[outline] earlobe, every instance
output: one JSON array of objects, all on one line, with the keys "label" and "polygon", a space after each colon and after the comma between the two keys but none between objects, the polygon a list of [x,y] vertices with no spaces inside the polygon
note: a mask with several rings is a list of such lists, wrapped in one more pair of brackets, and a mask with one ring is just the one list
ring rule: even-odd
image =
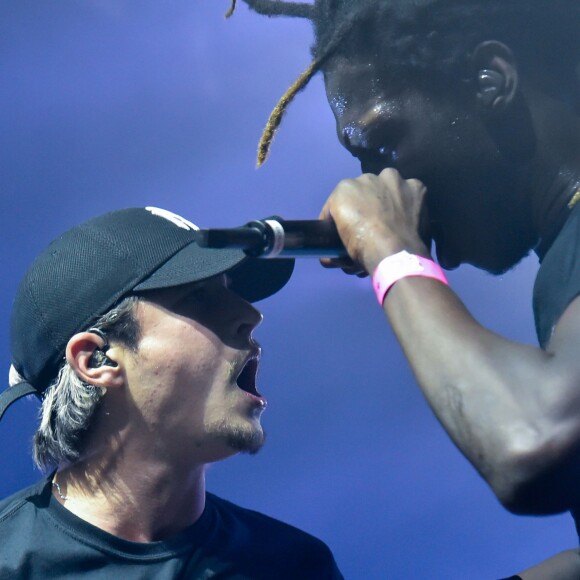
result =
[{"label": "earlobe", "polygon": [[497,41],[487,41],[478,45],[472,55],[472,63],[476,72],[476,97],[479,104],[484,111],[491,113],[501,112],[508,108],[515,100],[518,86],[518,72],[512,52],[506,45]]},{"label": "earlobe", "polygon": [[81,380],[96,386],[108,388],[120,387],[123,383],[123,375],[121,365],[119,365],[117,348],[108,348],[105,353],[106,342],[103,337],[91,332],[83,332],[75,335],[69,340],[66,350],[66,360]]}]

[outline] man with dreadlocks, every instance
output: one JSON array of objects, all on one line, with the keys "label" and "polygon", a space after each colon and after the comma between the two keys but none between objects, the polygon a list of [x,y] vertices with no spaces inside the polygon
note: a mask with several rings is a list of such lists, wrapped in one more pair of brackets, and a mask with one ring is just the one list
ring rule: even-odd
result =
[{"label": "man with dreadlocks", "polygon": [[[316,30],[312,64],[285,95],[271,117],[260,150],[259,162],[263,161],[274,132],[288,103],[318,70],[323,72],[329,102],[335,117],[339,141],[360,161],[364,175],[339,183],[320,215],[334,220],[352,261],[326,261],[325,266],[342,266],[347,272],[372,274],[377,295],[423,391],[443,427],[509,510],[519,514],[551,514],[571,510],[580,523],[580,158],[580,4],[575,0],[317,0],[312,4],[244,0],[259,13],[310,18]],[[540,348],[515,343],[490,332],[475,321],[446,282],[441,268],[432,261],[431,246],[435,246],[439,264],[449,270],[466,262],[496,275],[507,271],[534,249],[541,263],[534,289],[533,307]],[[578,551],[566,554],[563,573],[550,567],[525,578],[580,578]]]}]

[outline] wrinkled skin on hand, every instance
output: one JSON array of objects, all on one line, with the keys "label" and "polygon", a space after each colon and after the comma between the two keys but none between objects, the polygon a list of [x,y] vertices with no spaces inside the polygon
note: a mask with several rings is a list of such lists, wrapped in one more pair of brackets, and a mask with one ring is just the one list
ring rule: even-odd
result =
[{"label": "wrinkled skin on hand", "polygon": [[329,268],[340,267],[347,273],[362,276],[372,273],[382,259],[403,250],[426,257],[431,258],[429,249],[431,244],[425,200],[426,188],[419,180],[413,179],[405,180],[395,169],[385,169],[378,175],[364,174],[354,179],[346,179],[340,182],[328,199],[320,215],[320,219],[333,219],[350,258],[321,260],[322,265]]}]

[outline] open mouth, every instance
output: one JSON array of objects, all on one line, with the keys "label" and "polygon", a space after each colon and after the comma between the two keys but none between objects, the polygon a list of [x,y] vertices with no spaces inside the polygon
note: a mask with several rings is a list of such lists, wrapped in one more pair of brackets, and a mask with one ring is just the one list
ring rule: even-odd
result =
[{"label": "open mouth", "polygon": [[241,371],[236,380],[237,386],[242,390],[256,397],[262,397],[256,388],[256,380],[259,363],[257,358],[253,357],[248,360]]}]

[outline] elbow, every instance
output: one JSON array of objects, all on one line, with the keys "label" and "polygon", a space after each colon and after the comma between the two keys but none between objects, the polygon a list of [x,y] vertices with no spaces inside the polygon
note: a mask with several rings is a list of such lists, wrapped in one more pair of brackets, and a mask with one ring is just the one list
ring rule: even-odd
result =
[{"label": "elbow", "polygon": [[518,446],[513,448],[500,459],[487,479],[498,500],[510,512],[519,515],[546,515],[559,513],[569,510],[577,501],[578,490],[580,485],[580,453],[578,448],[572,450],[569,445],[557,444],[553,440],[532,447],[524,448]]},{"label": "elbow", "polygon": [[503,507],[510,512],[517,515],[549,515],[564,512],[570,507],[563,498],[554,492],[554,486],[551,478],[544,475],[539,475],[531,478],[527,472],[521,475],[512,471],[509,477],[498,477],[496,481],[490,482],[494,494]]},{"label": "elbow", "polygon": [[577,393],[580,376],[558,375],[557,380],[541,381],[543,396],[524,401],[509,414],[501,415],[490,438],[493,443],[487,448],[482,473],[500,502],[507,510],[515,514],[532,515],[546,515],[564,512],[578,504],[580,485],[580,398]]},{"label": "elbow", "polygon": [[551,500],[546,489],[542,489],[543,486],[534,481],[511,481],[506,485],[504,481],[501,485],[492,485],[492,489],[498,500],[505,509],[511,513],[517,515],[546,515],[560,513],[567,510],[566,508],[558,504],[558,502]]}]

